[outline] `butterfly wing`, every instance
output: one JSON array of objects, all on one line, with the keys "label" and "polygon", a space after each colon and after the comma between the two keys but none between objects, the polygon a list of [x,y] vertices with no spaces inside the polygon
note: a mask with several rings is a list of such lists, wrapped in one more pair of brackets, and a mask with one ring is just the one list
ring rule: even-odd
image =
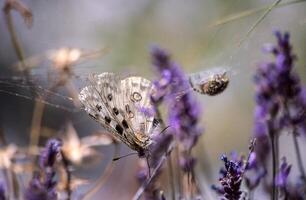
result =
[{"label": "butterfly wing", "polygon": [[154,127],[153,125],[154,119],[154,109],[152,105],[150,96],[154,89],[153,84],[148,80],[144,78],[140,77],[133,76],[125,79],[121,81],[121,88],[123,93],[122,95],[123,101],[122,101],[126,110],[125,114],[127,119],[129,119],[129,122],[133,128],[135,136],[143,143],[147,143],[150,139],[150,135],[153,131]]},{"label": "butterfly wing", "polygon": [[123,103],[123,96],[124,92],[121,87],[120,80],[117,76],[112,73],[103,73],[99,75],[95,75],[90,78],[91,85],[84,88],[80,93],[80,100],[83,104],[87,112],[97,121],[117,138],[126,144],[131,148],[139,152],[141,150],[145,147],[145,143],[139,140],[134,133],[134,130],[132,125],[126,117],[126,112],[125,103]]}]

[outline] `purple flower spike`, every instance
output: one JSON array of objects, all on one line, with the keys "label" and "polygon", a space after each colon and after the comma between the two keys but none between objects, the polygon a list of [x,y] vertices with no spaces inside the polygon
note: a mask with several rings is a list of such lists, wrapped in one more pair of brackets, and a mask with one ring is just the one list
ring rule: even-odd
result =
[{"label": "purple flower spike", "polygon": [[48,167],[52,167],[54,164],[58,155],[59,155],[62,146],[62,142],[58,139],[52,139],[48,141],[46,146],[44,150],[42,152],[40,158],[40,167],[43,168]]},{"label": "purple flower spike", "polygon": [[57,196],[55,188],[56,183],[54,182],[51,183],[53,184],[49,184],[47,185],[42,182],[40,177],[38,176],[40,175],[35,175],[32,180],[31,180],[24,196],[25,200],[43,200],[41,199],[48,200],[57,200]]},{"label": "purple flower spike", "polygon": [[5,196],[5,190],[4,186],[2,182],[0,182],[0,200],[5,200],[6,199]]},{"label": "purple flower spike", "polygon": [[176,130],[175,133],[177,137],[181,142],[184,146],[186,150],[190,150],[196,143],[198,139],[202,132],[202,129],[198,127],[198,122],[201,111],[200,107],[197,103],[189,93],[183,94],[179,100],[175,97],[186,88],[188,88],[188,83],[186,75],[182,71],[178,65],[170,60],[169,54],[163,50],[157,47],[153,47],[151,52],[152,58],[152,62],[155,67],[161,76],[160,80],[154,83],[157,87],[157,94],[153,95],[153,100],[155,95],[160,99],[166,97],[168,98],[166,100],[169,106],[169,120],[170,126]]},{"label": "purple flower spike", "polygon": [[289,164],[287,163],[285,158],[283,158],[282,163],[280,167],[278,175],[276,177],[276,185],[279,187],[284,189],[286,187],[288,179],[289,174],[291,169],[291,165],[287,165]]},{"label": "purple flower spike", "polygon": [[29,184],[28,188],[27,188],[24,196],[25,200],[39,200],[43,199],[48,200],[57,200],[57,196],[56,187],[57,182],[54,180],[55,174],[55,170],[54,165],[56,161],[56,159],[59,155],[61,151],[62,143],[60,140],[56,139],[49,139],[44,149],[41,153],[40,158],[40,165],[41,169],[40,173],[35,174]]},{"label": "purple flower spike", "polygon": [[224,163],[224,167],[225,167],[221,172],[222,177],[220,179],[221,187],[215,186],[212,187],[214,190],[223,195],[225,199],[230,200],[239,200],[242,193],[240,189],[241,184],[243,179],[243,175],[244,169],[243,162],[240,160],[228,160],[227,156],[222,154],[221,159]]},{"label": "purple flower spike", "polygon": [[183,175],[190,178],[195,191],[199,194],[201,193],[195,182],[196,182],[194,175],[194,168],[197,160],[192,156],[191,151],[196,144],[203,130],[199,125],[199,120],[201,111],[200,107],[190,93],[188,92],[189,86],[188,78],[181,69],[179,65],[172,61],[169,54],[164,50],[154,46],[151,51],[152,62],[159,75],[159,80],[155,81],[156,92],[152,96],[153,103],[157,106],[163,101],[167,104],[168,122],[172,130],[175,130],[172,133],[179,143],[180,147],[180,167],[183,172]]}]

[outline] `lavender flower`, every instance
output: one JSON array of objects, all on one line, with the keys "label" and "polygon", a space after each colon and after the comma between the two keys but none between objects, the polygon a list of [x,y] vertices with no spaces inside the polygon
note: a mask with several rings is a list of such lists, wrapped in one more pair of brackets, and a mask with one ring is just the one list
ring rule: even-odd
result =
[{"label": "lavender flower", "polygon": [[220,171],[221,177],[219,180],[221,184],[221,187],[213,185],[212,188],[213,189],[219,194],[223,195],[224,198],[228,200],[239,200],[241,196],[242,192],[240,189],[241,184],[243,179],[244,169],[243,160],[228,160],[228,159],[225,155],[221,155],[221,159],[224,163],[224,167]]},{"label": "lavender flower", "polygon": [[28,200],[38,200],[42,199],[51,200],[57,200],[56,186],[57,182],[54,179],[55,175],[55,171],[54,166],[56,159],[60,154],[62,145],[61,141],[57,139],[50,139],[47,143],[46,147],[45,147],[40,156],[40,163],[41,171],[39,174],[35,174],[30,182],[28,187],[25,193],[25,199]]},{"label": "lavender flower", "polygon": [[185,149],[189,151],[196,143],[198,139],[202,132],[202,129],[198,127],[198,122],[200,115],[201,110],[198,104],[193,98],[190,93],[185,93],[178,101],[175,96],[180,93],[184,88],[188,88],[188,83],[186,75],[181,70],[178,65],[171,61],[168,53],[163,50],[156,47],[152,49],[152,62],[157,70],[162,75],[159,81],[155,83],[158,92],[153,96],[153,100],[157,95],[159,101],[162,98],[167,97],[166,101],[170,107],[169,108],[169,120],[170,126],[174,128],[176,137],[180,140],[183,145]]},{"label": "lavender flower", "polygon": [[276,178],[276,185],[280,188],[281,194],[282,195],[284,199],[301,200],[305,199],[306,193],[305,183],[303,179],[299,178],[295,184],[290,183],[288,179],[288,177],[291,171],[291,165],[290,165],[286,162],[286,158],[283,158],[282,161],[278,174]]},{"label": "lavender flower", "polygon": [[46,181],[42,181],[42,178],[38,175],[34,175],[34,176],[30,182],[25,194],[24,198],[27,200],[43,200],[41,199],[48,200],[57,200],[57,196],[55,186],[56,188],[56,182],[51,179],[54,177],[47,177],[47,179]]},{"label": "lavender flower", "polygon": [[0,200],[5,200],[6,199],[5,196],[5,190],[3,182],[1,180],[0,185]]},{"label": "lavender flower", "polygon": [[305,183],[303,179],[299,178],[295,184],[289,183],[286,184],[285,198],[295,200],[304,200],[306,195],[306,192]]},{"label": "lavender flower", "polygon": [[279,120],[274,124],[275,128],[290,128],[295,127],[300,130],[305,130],[306,115],[305,114],[306,105],[305,90],[301,85],[300,79],[298,75],[294,70],[294,61],[296,60],[296,56],[292,52],[292,48],[289,41],[289,34],[287,33],[281,34],[278,30],[275,34],[277,41],[277,45],[272,46],[267,50],[275,56],[275,62],[267,63],[260,67],[255,78],[259,92],[257,95],[257,103],[262,105],[261,110],[261,117],[267,117],[268,112],[273,118],[273,115],[279,114]]},{"label": "lavender flower", "polygon": [[[196,193],[201,194],[196,182],[194,175],[194,167],[196,163],[196,159],[191,154],[192,149],[196,144],[199,137],[202,133],[202,129],[198,125],[201,109],[190,93],[187,92],[180,96],[180,99],[177,99],[177,96],[187,89],[189,85],[187,77],[176,63],[170,60],[170,55],[162,49],[157,47],[153,47],[151,52],[152,62],[156,70],[160,75],[160,79],[154,82],[157,91],[152,96],[152,100],[156,107],[163,101],[167,104],[168,109],[168,120],[170,127],[174,130],[173,134],[180,144],[181,150],[180,148],[179,163],[180,167],[184,173],[183,175],[187,175],[188,180],[186,184],[191,184],[193,189]],[[186,196],[189,196],[188,191],[186,191]]]},{"label": "lavender flower", "polygon": [[62,145],[61,141],[57,139],[52,139],[48,141],[46,146],[44,150],[42,152],[40,156],[40,167],[43,168],[48,167],[52,167],[54,164],[60,152]]},{"label": "lavender flower", "polygon": [[285,158],[284,157],[278,173],[276,177],[276,185],[282,189],[284,190],[286,187],[288,179],[289,174],[291,169],[291,165],[287,165],[289,164],[287,163]]},{"label": "lavender flower", "polygon": [[[294,71],[294,61],[296,60],[296,56],[292,53],[292,48],[289,42],[289,34],[276,31],[275,34],[277,41],[277,45],[271,45],[265,49],[267,52],[272,53],[275,58],[275,62],[269,62],[261,64],[257,70],[254,80],[256,85],[255,127],[254,136],[257,137],[258,144],[256,150],[256,154],[258,157],[258,173],[260,173],[266,169],[268,156],[271,148],[272,149],[273,167],[273,195],[275,199],[277,195],[275,179],[278,160],[278,137],[283,130],[292,130],[298,157],[301,176],[305,177],[305,173],[302,165],[301,158],[296,137],[300,132],[305,132],[306,114],[305,116],[306,103],[306,99],[304,95],[304,90],[301,85],[299,77]],[[271,144],[268,143],[270,139]]]}]

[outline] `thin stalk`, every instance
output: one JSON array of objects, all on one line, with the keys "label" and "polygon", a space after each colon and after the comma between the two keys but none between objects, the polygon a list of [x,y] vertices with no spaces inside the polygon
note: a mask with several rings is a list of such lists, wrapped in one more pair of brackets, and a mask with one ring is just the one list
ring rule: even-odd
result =
[{"label": "thin stalk", "polygon": [[[179,198],[183,197],[182,196],[182,191],[183,187],[182,182],[182,174],[180,169],[176,168],[177,173],[178,189]],[[179,163],[179,145],[176,145],[175,148],[175,155],[177,166]]]},{"label": "thin stalk", "polygon": [[271,144],[272,154],[272,193],[271,200],[277,200],[276,193],[276,186],[275,182],[276,174],[276,167],[277,169],[276,163],[277,161],[275,149],[275,134],[272,127],[271,121],[268,121],[268,132]]},{"label": "thin stalk", "polygon": [[[306,181],[306,176],[305,169],[304,167],[302,158],[298,141],[297,136],[298,138],[298,134],[297,129],[295,125],[293,125],[292,128],[292,134],[294,145],[295,150],[297,157],[297,162],[301,177],[304,180],[302,181]],[[284,110],[287,116],[291,119],[289,110],[288,103],[286,100],[284,103]],[[293,124],[292,122],[291,124]]]},{"label": "thin stalk", "polygon": [[132,200],[139,200],[147,187],[148,187],[152,180],[157,174],[158,170],[159,171],[163,164],[166,160],[173,149],[175,144],[173,141],[169,146],[169,147],[166,153],[163,154],[160,159],[153,171],[151,175],[139,188],[136,192]]},{"label": "thin stalk", "polygon": [[[10,11],[10,9],[6,9],[8,10],[4,10],[5,14],[6,22],[8,30],[10,34],[12,44],[14,48],[14,49],[19,61],[20,61],[22,65],[20,66],[25,67],[24,60],[24,54],[21,46],[17,38],[16,32],[13,24],[13,20]],[[23,72],[26,69],[22,69]]]},{"label": "thin stalk", "polygon": [[62,161],[62,162],[64,169],[66,177],[66,184],[65,188],[67,196],[67,200],[70,200],[71,198],[72,193],[71,186],[71,176],[70,165],[68,159],[67,160],[66,156],[63,151],[61,151]]},{"label": "thin stalk", "polygon": [[[115,162],[113,160],[106,168],[100,177],[96,182],[94,186],[88,191],[83,195],[80,198],[80,200],[88,200],[92,199],[92,196],[98,191],[99,191],[109,178],[112,173],[113,170],[115,166]],[[114,150],[113,158],[114,156],[114,158],[118,156],[119,150],[119,145],[115,143]]]},{"label": "thin stalk", "polygon": [[297,137],[298,137],[296,132],[296,128],[294,128],[292,136],[293,136],[293,138],[295,150],[297,157],[298,166],[301,176],[304,182],[305,180],[306,182],[306,176],[304,168],[301,154],[299,145]]},{"label": "thin stalk", "polygon": [[[11,40],[13,46],[18,59],[21,64],[22,72],[25,77],[27,83],[31,85],[32,86],[33,84],[32,91],[31,89],[32,94],[35,94],[36,88],[35,90],[35,86],[30,80],[30,76],[27,68],[24,62],[25,58],[24,55],[23,50],[18,40],[13,21],[11,13],[11,8],[12,7],[8,6],[4,8],[4,11],[7,27],[10,34]],[[30,136],[30,153],[34,152],[34,148],[38,143],[39,139],[40,127],[41,122],[44,108],[44,104],[42,102],[36,101],[33,113],[31,129]]]},{"label": "thin stalk", "polygon": [[46,105],[41,102],[43,101],[35,101],[33,114],[32,119],[31,129],[30,134],[30,152],[35,152],[36,150],[36,148],[39,142],[41,125],[42,120],[45,106]]},{"label": "thin stalk", "polygon": [[256,22],[252,25],[246,34],[243,38],[244,39],[240,40],[239,45],[237,46],[241,46],[242,44],[247,38],[255,29],[266,17],[272,10],[274,8],[283,0],[276,0],[272,5],[268,7],[268,9],[264,12],[262,16],[260,16]]},{"label": "thin stalk", "polygon": [[175,182],[174,178],[173,167],[171,155],[170,154],[167,160],[169,175],[169,180],[171,188],[171,194],[172,200],[175,200]]},{"label": "thin stalk", "polygon": [[[224,18],[218,20],[211,25],[209,26],[218,26],[226,24],[243,18],[248,17],[255,14],[265,11],[268,9],[269,9],[270,6],[266,6],[264,7],[258,8],[244,11],[239,13],[224,17]],[[279,8],[295,4],[305,2],[306,0],[293,0],[295,1],[286,2],[278,4],[275,8]]]},{"label": "thin stalk", "polygon": [[39,97],[39,101],[35,101],[34,109],[33,113],[32,120],[30,135],[30,152],[35,152],[36,150],[37,145],[38,147],[40,137],[41,127],[43,116],[44,111],[45,109],[45,105],[47,104],[42,103],[46,100],[44,99],[48,99],[53,92],[54,91],[59,87],[59,83],[57,82],[56,81],[48,90],[51,92],[49,93],[43,97]]},{"label": "thin stalk", "polygon": [[[280,158],[279,157],[279,135],[277,134],[276,133],[274,137],[275,137],[274,141],[275,139],[275,158],[276,174],[277,174],[279,170],[279,165],[280,167],[279,162]],[[275,190],[275,194],[277,200],[279,195],[279,191],[278,187],[274,186],[276,187]]]},{"label": "thin stalk", "polygon": [[[171,156],[170,154],[167,160],[169,175],[169,182],[171,189],[171,196],[172,200],[175,200],[175,183],[173,170],[173,166]],[[161,128],[162,130],[166,128],[166,126],[162,119],[161,113],[160,113],[159,109],[156,109],[156,116],[160,123]]]}]

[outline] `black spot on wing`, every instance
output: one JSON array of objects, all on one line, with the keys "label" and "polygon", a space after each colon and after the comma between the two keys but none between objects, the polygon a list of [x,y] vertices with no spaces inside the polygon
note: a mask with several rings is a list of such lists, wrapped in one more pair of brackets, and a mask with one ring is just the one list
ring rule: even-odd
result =
[{"label": "black spot on wing", "polygon": [[128,129],[129,127],[127,122],[124,118],[124,120],[122,120],[122,124],[125,129]]},{"label": "black spot on wing", "polygon": [[123,134],[123,129],[118,123],[115,128],[117,132],[121,135]]},{"label": "black spot on wing", "polygon": [[111,118],[107,116],[104,117],[106,123],[109,124],[110,124],[111,120]]},{"label": "black spot on wing", "polygon": [[99,112],[102,110],[102,106],[98,104],[97,103],[96,107]]},{"label": "black spot on wing", "polygon": [[112,94],[108,94],[107,97],[107,98],[110,102],[112,99]]},{"label": "black spot on wing", "polygon": [[113,110],[114,114],[116,115],[120,114],[119,113],[118,109],[114,107]]}]

